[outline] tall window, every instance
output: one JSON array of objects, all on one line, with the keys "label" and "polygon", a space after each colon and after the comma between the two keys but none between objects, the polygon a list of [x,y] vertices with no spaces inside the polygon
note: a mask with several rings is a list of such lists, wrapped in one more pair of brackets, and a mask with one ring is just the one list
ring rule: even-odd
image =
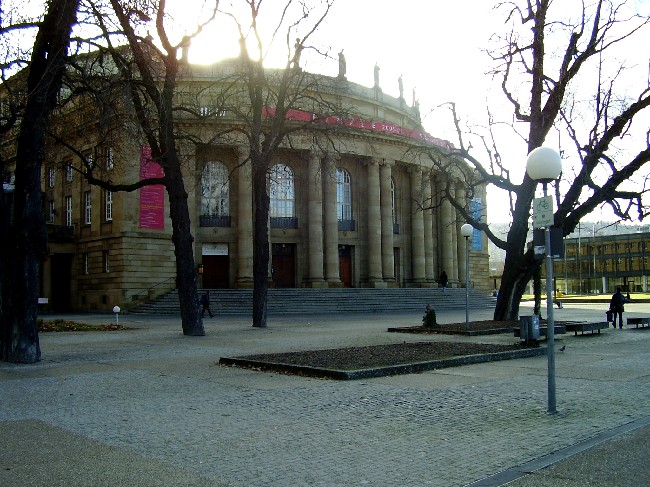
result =
[{"label": "tall window", "polygon": [[55,185],[56,173],[56,171],[54,167],[50,167],[48,171],[48,187],[52,189]]},{"label": "tall window", "polygon": [[48,222],[50,223],[54,223],[55,219],[56,210],[55,209],[55,203],[53,200],[49,200],[51,201],[48,201]]},{"label": "tall window", "polygon": [[86,225],[90,225],[92,221],[92,208],[91,191],[84,191],[84,222]]},{"label": "tall window", "polygon": [[68,227],[72,226],[72,196],[66,196],[65,199],[65,222]]},{"label": "tall window", "polygon": [[209,161],[204,167],[201,182],[201,217],[225,217],[229,216],[229,175],[227,167],[223,163],[215,161]]},{"label": "tall window", "polygon": [[110,272],[110,260],[109,251],[104,249],[103,254],[103,264],[104,272],[106,273]]},{"label": "tall window", "polygon": [[337,168],[337,215],[339,221],[352,220],[352,208],[351,185],[351,179],[349,174],[345,169]]},{"label": "tall window", "polygon": [[105,190],[105,221],[110,222],[108,221],[112,221],[112,193],[111,191]]},{"label": "tall window", "polygon": [[83,161],[85,165],[90,168],[94,167],[94,156],[93,152],[88,152],[83,155]]},{"label": "tall window", "polygon": [[291,218],[295,216],[295,197],[294,174],[292,169],[288,166],[284,164],[276,164],[271,168],[270,181],[270,217]]},{"label": "tall window", "polygon": [[71,164],[67,164],[66,167],[66,182],[72,182],[73,180],[73,170]]},{"label": "tall window", "polygon": [[89,274],[89,255],[88,253],[84,253],[82,254],[83,262],[83,274]]},{"label": "tall window", "polygon": [[106,170],[112,170],[114,167],[114,161],[113,152],[111,147],[107,147],[109,148],[105,148],[104,153],[105,162],[106,166]]}]

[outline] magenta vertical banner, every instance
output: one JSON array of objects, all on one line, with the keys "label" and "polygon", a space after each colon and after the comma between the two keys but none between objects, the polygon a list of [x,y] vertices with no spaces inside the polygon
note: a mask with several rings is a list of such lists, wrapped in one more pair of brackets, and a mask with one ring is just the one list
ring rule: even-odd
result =
[{"label": "magenta vertical banner", "polygon": [[[165,194],[163,185],[152,185],[140,188],[140,228],[157,229],[164,229],[164,206]],[[164,176],[164,169],[152,159],[150,147],[142,146],[140,158],[140,180]]]}]

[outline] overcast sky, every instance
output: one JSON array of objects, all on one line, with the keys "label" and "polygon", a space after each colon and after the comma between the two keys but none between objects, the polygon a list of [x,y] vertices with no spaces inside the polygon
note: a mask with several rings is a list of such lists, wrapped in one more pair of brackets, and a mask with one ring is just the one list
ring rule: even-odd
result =
[{"label": "overcast sky", "polygon": [[[325,22],[311,39],[311,44],[327,52],[328,58],[304,53],[300,63],[306,70],[335,76],[338,72],[338,52],[343,49],[347,60],[347,80],[370,87],[374,84],[374,65],[380,66],[380,86],[385,93],[395,96],[399,95],[398,78],[402,75],[405,100],[411,105],[414,93],[420,104],[424,127],[431,135],[457,143],[448,109],[436,108],[445,102],[454,101],[463,120],[472,125],[485,124],[488,103],[492,110],[512,119],[512,109],[495,83],[485,74],[490,66],[490,60],[484,51],[493,32],[505,32],[503,11],[495,12],[491,7],[498,2],[488,0],[436,1],[414,0],[337,0]],[[222,20],[211,25],[200,38],[195,40],[190,51],[190,60],[198,62],[212,62],[237,55],[239,51],[238,33]],[[513,180],[519,182],[525,170],[526,144],[514,134],[500,140],[499,149],[510,169]],[[622,53],[626,58],[636,56],[634,62],[640,65],[640,76],[647,78],[650,38],[646,35],[647,43],[639,42],[639,49]],[[490,188],[488,194],[488,221],[504,221],[504,206],[508,203]],[[280,8],[286,4],[286,0],[265,0],[262,4],[263,20],[274,16],[264,16],[265,9]],[[188,7],[188,2],[204,0],[168,0],[168,5],[180,6],[183,14],[194,11]],[[650,15],[650,0],[633,0],[641,14]],[[558,134],[553,134],[545,144],[558,148]],[[284,59],[270,56],[267,63],[282,66]],[[562,6],[566,14],[571,2],[556,0],[555,7]],[[285,57],[284,39],[279,38],[274,42]],[[241,5],[241,0],[222,0],[222,7],[231,2]]]}]

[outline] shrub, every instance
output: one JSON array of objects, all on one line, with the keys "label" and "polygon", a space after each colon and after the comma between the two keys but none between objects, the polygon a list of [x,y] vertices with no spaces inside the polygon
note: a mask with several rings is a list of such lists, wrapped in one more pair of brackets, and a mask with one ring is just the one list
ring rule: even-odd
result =
[{"label": "shrub", "polygon": [[435,309],[431,305],[427,304],[425,308],[425,313],[422,319],[422,326],[425,328],[433,328],[438,326],[437,321]]}]

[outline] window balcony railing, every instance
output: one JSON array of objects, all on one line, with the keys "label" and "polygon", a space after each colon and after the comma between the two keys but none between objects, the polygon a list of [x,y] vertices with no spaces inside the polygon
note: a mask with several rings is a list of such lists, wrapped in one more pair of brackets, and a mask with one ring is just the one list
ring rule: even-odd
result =
[{"label": "window balcony railing", "polygon": [[355,231],[356,229],[356,221],[354,220],[338,220],[338,230],[341,231]]},{"label": "window balcony railing", "polygon": [[231,227],[231,216],[227,215],[200,215],[200,227]]},{"label": "window balcony railing", "polygon": [[298,227],[298,221],[297,217],[271,217],[270,222],[271,228],[295,229],[299,228]]}]

